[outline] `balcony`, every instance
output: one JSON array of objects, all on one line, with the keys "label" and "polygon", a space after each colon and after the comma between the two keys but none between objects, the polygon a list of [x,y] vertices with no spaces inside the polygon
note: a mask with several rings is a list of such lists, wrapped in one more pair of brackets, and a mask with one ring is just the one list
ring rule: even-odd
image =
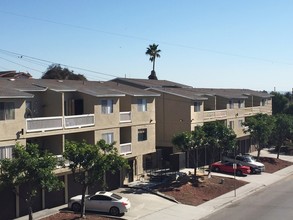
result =
[{"label": "balcony", "polygon": [[131,154],[132,152],[132,147],[131,143],[123,143],[125,144],[120,144],[120,154],[123,155]]},{"label": "balcony", "polygon": [[132,121],[131,118],[131,112],[120,112],[120,123],[128,123]]},{"label": "balcony", "polygon": [[89,126],[93,126],[95,123],[95,119],[93,114],[88,114],[90,115],[81,115],[65,116],[64,118],[64,122],[65,128],[77,128]]},{"label": "balcony", "polygon": [[227,110],[215,110],[211,111],[205,111],[204,114],[204,118],[205,120],[214,119],[219,119],[226,118],[227,116]]},{"label": "balcony", "polygon": [[42,132],[54,130],[59,130],[73,128],[78,128],[90,126],[94,126],[95,125],[95,121],[94,114],[88,114],[86,115],[80,115],[66,116],[50,117],[30,118],[26,119],[26,132]]},{"label": "balcony", "polygon": [[70,163],[68,159],[67,161],[63,156],[64,155],[55,155],[54,157],[58,158],[57,159],[57,167],[55,168],[69,167]]}]

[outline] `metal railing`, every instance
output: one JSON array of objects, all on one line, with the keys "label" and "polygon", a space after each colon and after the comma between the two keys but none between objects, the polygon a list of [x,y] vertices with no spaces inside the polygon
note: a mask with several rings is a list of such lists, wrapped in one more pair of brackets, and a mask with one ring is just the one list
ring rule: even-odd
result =
[{"label": "metal railing", "polygon": [[123,143],[125,144],[120,144],[120,154],[123,155],[131,154],[132,152],[132,147],[131,143]]},{"label": "metal railing", "polygon": [[67,128],[73,128],[91,126],[95,125],[95,119],[94,114],[89,114],[87,115],[81,115],[65,116],[64,119],[64,127]]},{"label": "metal railing", "polygon": [[62,116],[53,117],[49,117],[31,118],[26,119],[26,132],[39,132],[39,131],[43,132],[53,130],[58,130],[72,128],[78,128],[90,126],[94,126],[95,124],[95,119],[94,114],[89,114],[85,115],[80,115],[66,116],[62,117]]},{"label": "metal railing", "polygon": [[131,122],[132,121],[131,118],[131,112],[130,111],[128,112],[120,112],[120,122],[122,123]]}]

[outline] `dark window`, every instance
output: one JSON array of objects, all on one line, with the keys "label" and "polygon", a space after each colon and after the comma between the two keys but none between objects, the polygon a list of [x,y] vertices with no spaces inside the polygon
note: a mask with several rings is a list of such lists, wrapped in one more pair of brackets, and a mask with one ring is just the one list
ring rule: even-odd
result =
[{"label": "dark window", "polygon": [[0,120],[11,120],[15,119],[15,106],[13,102],[0,102]]},{"label": "dark window", "polygon": [[200,112],[201,102],[194,102],[194,112]]},{"label": "dark window", "polygon": [[138,129],[138,141],[142,141],[147,140],[147,129]]},{"label": "dark window", "polygon": [[145,99],[139,99],[137,100],[138,106],[138,110],[139,112],[143,112],[147,111],[147,100]]},{"label": "dark window", "polygon": [[102,100],[101,102],[102,114],[108,114],[113,113],[113,100],[108,99],[106,100]]},{"label": "dark window", "polygon": [[89,199],[92,200],[107,201],[111,201],[112,199],[110,197],[102,195],[96,195],[94,196],[93,196]]}]

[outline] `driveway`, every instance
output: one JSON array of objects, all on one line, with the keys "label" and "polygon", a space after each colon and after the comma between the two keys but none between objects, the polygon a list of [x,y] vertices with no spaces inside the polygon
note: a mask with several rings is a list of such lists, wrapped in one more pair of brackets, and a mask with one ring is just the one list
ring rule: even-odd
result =
[{"label": "driveway", "polygon": [[168,200],[157,195],[152,194],[147,192],[143,190],[127,188],[121,188],[114,191],[115,192],[120,195],[126,197],[130,200],[131,204],[131,208],[129,212],[125,213],[125,215],[121,217],[124,219],[140,219],[144,217],[173,206],[179,205],[176,203]]}]

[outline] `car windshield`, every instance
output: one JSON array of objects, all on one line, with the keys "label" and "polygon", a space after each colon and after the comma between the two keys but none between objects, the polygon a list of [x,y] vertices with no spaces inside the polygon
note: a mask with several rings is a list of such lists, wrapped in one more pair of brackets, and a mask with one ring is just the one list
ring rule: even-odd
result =
[{"label": "car windshield", "polygon": [[248,162],[255,162],[255,160],[251,157],[245,157],[245,161]]}]

